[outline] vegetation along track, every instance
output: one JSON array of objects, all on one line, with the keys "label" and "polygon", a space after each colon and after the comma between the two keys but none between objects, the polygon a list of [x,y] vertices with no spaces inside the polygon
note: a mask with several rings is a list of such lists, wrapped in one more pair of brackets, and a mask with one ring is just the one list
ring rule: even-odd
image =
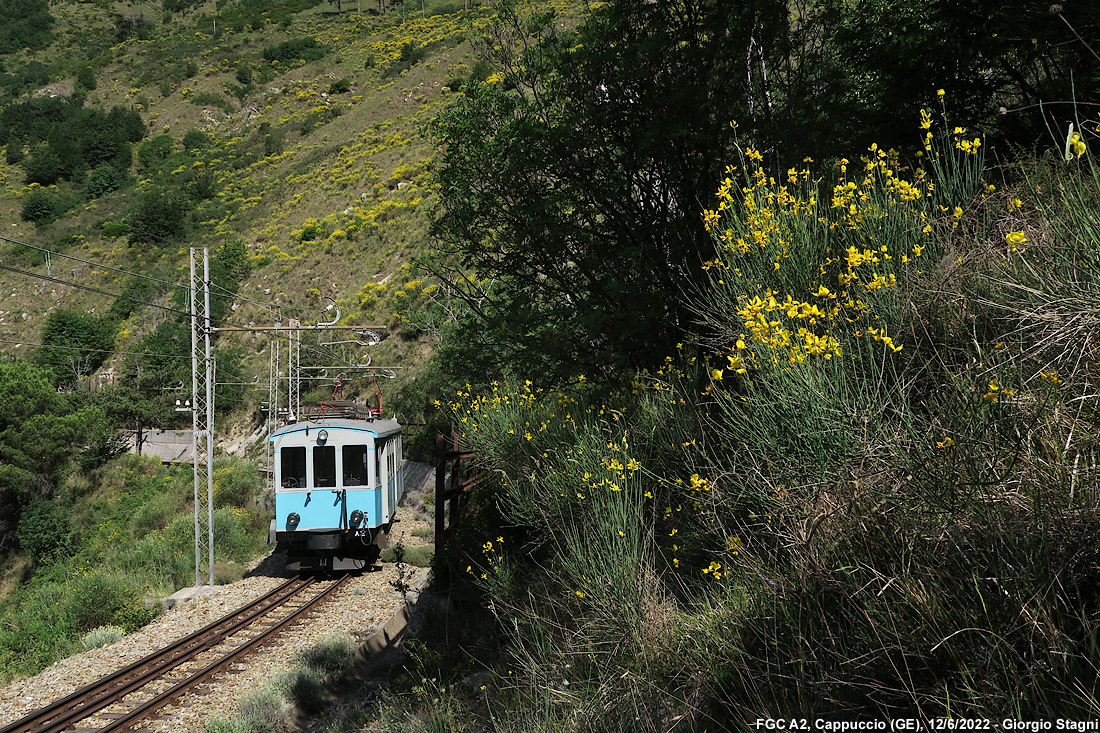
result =
[{"label": "vegetation along track", "polygon": [[0,729],[0,733],[57,733],[68,730],[122,731],[130,730],[185,693],[190,692],[219,672],[225,672],[230,664],[258,648],[291,623],[318,605],[352,577],[347,575],[326,584],[311,578],[293,578],[252,603],[174,642],[168,646],[119,670]]}]

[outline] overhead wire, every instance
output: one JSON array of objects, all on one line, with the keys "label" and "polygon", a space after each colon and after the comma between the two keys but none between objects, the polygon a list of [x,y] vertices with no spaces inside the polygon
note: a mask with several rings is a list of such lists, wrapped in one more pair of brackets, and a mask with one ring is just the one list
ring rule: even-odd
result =
[{"label": "overhead wire", "polygon": [[0,240],[24,247],[42,252],[51,257],[60,257],[69,259],[98,268],[109,270],[149,280],[173,287],[185,289],[191,289],[184,285],[168,281],[148,275],[140,274],[100,263],[94,262],[34,245],[29,244],[0,235]]},{"label": "overhead wire", "polygon": [[[0,269],[30,277],[45,280],[115,298],[167,311],[189,317],[193,316],[190,312],[138,298],[134,296],[115,293],[98,288],[68,281],[48,275],[33,272],[0,264]],[[209,318],[210,322],[217,325],[229,325],[227,321],[221,319]],[[279,309],[283,307],[266,304],[274,309]],[[179,286],[191,291],[189,287]]]},{"label": "overhead wire", "polygon": [[[49,257],[61,257],[94,267],[112,271],[189,291],[193,290],[190,286],[180,283],[175,283],[159,278],[88,260],[27,243],[0,235],[0,240],[30,249],[42,252]],[[310,308],[297,306],[292,306],[253,300],[232,292],[222,286],[211,283],[212,287],[224,291],[223,293],[211,293],[212,296],[227,299],[234,299],[275,310],[285,310],[307,312],[324,313],[325,309]]]},{"label": "overhead wire", "polygon": [[[115,293],[103,289],[64,280],[48,275],[0,264],[0,268],[14,273],[135,303],[190,317],[190,312],[138,298],[134,296]],[[42,252],[49,257],[54,256],[64,258],[91,266],[159,283],[166,286],[186,290],[191,293],[195,290],[189,286],[99,263],[29,244],[0,235],[0,240]],[[121,351],[53,345],[0,339],[1,343],[61,350],[163,358],[191,359],[189,355]],[[226,294],[210,293],[216,297],[240,300],[277,311],[284,310],[321,313],[325,310],[268,303],[252,300],[236,294],[221,286],[210,282],[210,286],[221,290]],[[333,350],[318,348],[308,344],[300,344],[305,350],[351,366],[347,360],[336,355]],[[225,324],[222,320],[210,319],[210,323]]]},{"label": "overhead wire", "polygon": [[191,313],[168,306],[142,300],[132,296],[118,294],[90,286],[70,282],[48,275],[41,274],[1,264],[0,269],[30,277],[37,278],[96,293],[122,299],[190,317]]},{"label": "overhead wire", "polygon": [[18,341],[9,340],[0,338],[0,343],[4,343],[23,346],[63,350],[91,352],[119,355],[128,355],[164,358],[191,359],[191,355],[165,354],[142,352],[114,351],[114,350],[74,347]]}]

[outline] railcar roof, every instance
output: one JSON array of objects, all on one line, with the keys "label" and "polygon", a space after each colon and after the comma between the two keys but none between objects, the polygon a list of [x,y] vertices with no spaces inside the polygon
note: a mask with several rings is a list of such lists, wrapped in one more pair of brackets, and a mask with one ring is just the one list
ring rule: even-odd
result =
[{"label": "railcar roof", "polygon": [[269,440],[273,441],[277,438],[300,432],[304,433],[307,428],[311,431],[324,429],[330,431],[347,430],[370,433],[376,437],[382,437],[402,432],[402,425],[394,420],[381,418],[372,420],[340,418],[328,418],[320,421],[300,421],[281,427],[273,432]]}]

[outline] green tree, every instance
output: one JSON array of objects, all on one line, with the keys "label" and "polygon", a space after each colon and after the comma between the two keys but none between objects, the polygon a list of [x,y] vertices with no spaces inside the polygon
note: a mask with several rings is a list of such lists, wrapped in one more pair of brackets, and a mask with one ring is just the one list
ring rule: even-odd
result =
[{"label": "green tree", "polygon": [[79,147],[84,162],[91,167],[103,164],[109,164],[122,171],[128,171],[132,162],[132,152],[129,138],[129,132],[124,126],[117,124],[120,120],[116,117],[97,109],[84,108],[76,116],[79,127]]},{"label": "green tree", "polygon": [[873,142],[908,150],[918,146],[919,109],[939,106],[936,90],[943,87],[951,126],[998,125],[992,138],[1029,144],[1089,112],[1100,96],[1100,65],[1086,40],[1100,32],[1100,5],[1048,6],[1024,0],[959,3],[948,0],[833,0],[721,2],[717,0],[613,0],[590,12],[575,32],[549,17],[525,18],[503,2],[481,50],[494,74],[474,84],[431,127],[443,151],[437,175],[441,195],[431,228],[438,246],[422,264],[467,304],[467,311],[445,329],[440,358],[455,375],[473,382],[508,369],[558,382],[579,373],[609,377],[652,365],[693,332],[695,319],[682,294],[702,286],[702,265],[713,256],[712,239],[703,230],[700,213],[712,197],[737,146],[765,151],[782,172],[808,155],[826,157],[861,149]]},{"label": "green tree", "polygon": [[76,83],[80,84],[85,90],[95,90],[97,86],[97,80],[93,69],[89,66],[82,66],[78,71],[76,77]]},{"label": "green tree", "polygon": [[39,352],[37,361],[52,371],[57,384],[70,384],[89,374],[102,365],[114,343],[115,325],[112,319],[69,309],[55,309],[47,317],[43,327],[41,339],[44,346]]},{"label": "green tree", "polygon": [[55,151],[48,145],[40,143],[34,146],[30,155],[24,158],[22,163],[25,171],[25,180],[26,184],[36,183],[42,186],[50,186],[55,184],[65,173],[63,165]]},{"label": "green tree", "polygon": [[155,372],[138,363],[127,374],[122,382],[110,388],[103,393],[102,403],[106,412],[112,423],[124,429],[134,431],[134,444],[138,454],[142,453],[148,429],[161,429],[170,423],[170,418],[175,415],[165,408],[170,403],[157,380]]},{"label": "green tree", "polygon": [[32,503],[23,510],[18,523],[19,545],[30,554],[36,563],[42,564],[50,562],[65,555],[70,547],[70,535],[71,517],[62,505],[54,500],[40,500]]},{"label": "green tree", "polygon": [[168,134],[161,134],[149,139],[138,148],[137,156],[139,169],[144,172],[155,171],[172,154],[174,146],[174,138]]},{"label": "green tree", "polygon": [[23,141],[16,137],[12,137],[8,139],[5,149],[5,160],[10,165],[16,165],[22,162],[24,156]]},{"label": "green tree", "polygon": [[178,191],[148,190],[144,193],[141,199],[129,213],[130,243],[144,243],[157,244],[174,239],[183,233],[193,205]]},{"label": "green tree", "polygon": [[140,114],[135,108],[117,105],[107,114],[110,124],[123,132],[125,139],[132,143],[139,142],[145,137],[146,125]]},{"label": "green tree", "polygon": [[1048,137],[1050,128],[1064,135],[1067,124],[1095,116],[1092,108],[1100,99],[1100,49],[1093,40],[1100,36],[1100,4],[1087,2],[1046,3],[1029,0],[871,0],[854,4],[843,0],[823,0],[815,17],[818,37],[826,50],[821,61],[818,93],[810,105],[818,108],[819,135],[825,133],[818,146],[838,155],[872,140],[901,149],[912,146],[912,126],[921,108],[940,107],[935,90],[945,89],[944,104],[952,124],[978,128],[992,140],[1029,146]]},{"label": "green tree", "polygon": [[63,214],[66,208],[65,198],[55,190],[51,188],[35,187],[24,195],[20,216],[23,220],[32,222],[39,226],[51,223]]},{"label": "green tree", "polygon": [[484,45],[500,82],[469,85],[463,98],[434,124],[435,138],[445,147],[438,173],[441,200],[431,230],[439,242],[435,260],[423,263],[469,303],[469,317],[453,325],[441,358],[470,377],[498,373],[508,364],[525,374],[561,381],[581,373],[607,377],[650,365],[664,356],[691,326],[692,315],[681,303],[680,294],[714,252],[699,215],[701,204],[711,196],[737,137],[730,120],[739,120],[749,135],[768,126],[768,107],[751,103],[760,71],[752,53],[760,39],[780,37],[787,27],[785,4],[774,2],[723,3],[704,0],[659,0],[653,3],[613,2],[592,13],[576,34],[559,28],[548,15],[533,22],[518,16],[510,5],[500,6],[501,21]]},{"label": "green tree", "polygon": [[103,163],[92,170],[84,184],[84,194],[93,199],[122,188],[126,184],[128,177],[124,171],[109,163]]},{"label": "green tree", "polygon": [[62,395],[54,388],[51,370],[22,360],[0,359],[0,507],[0,549],[10,545],[16,534],[15,519],[27,504],[37,499],[50,499],[62,471],[75,460],[87,468],[119,453],[121,446],[105,411],[82,393]]},{"label": "green tree", "polygon": [[0,0],[0,54],[9,53],[22,49],[38,49],[50,42],[52,27],[54,20],[49,11],[47,0]]}]

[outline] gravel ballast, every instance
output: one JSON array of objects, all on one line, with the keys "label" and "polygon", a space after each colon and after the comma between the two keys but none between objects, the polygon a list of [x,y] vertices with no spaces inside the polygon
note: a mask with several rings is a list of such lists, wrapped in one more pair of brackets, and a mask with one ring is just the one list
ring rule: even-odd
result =
[{"label": "gravel ballast", "polygon": [[[347,633],[359,644],[400,610],[405,600],[395,587],[398,580],[417,588],[426,581],[428,569],[405,567],[403,579],[396,564],[384,563],[355,577],[314,612],[306,615],[255,654],[250,655],[231,673],[218,674],[207,694],[187,695],[162,711],[163,719],[147,723],[145,727],[158,731],[202,730],[203,723],[211,714],[232,715],[241,696],[268,683],[280,672],[289,668],[295,655],[329,634]],[[217,589],[166,612],[149,625],[115,643],[61,660],[33,677],[15,681],[0,690],[0,725],[6,724],[123,667],[253,601],[285,581],[287,573],[275,571],[269,575],[259,574]],[[430,528],[430,523],[408,519],[395,524],[389,540],[409,545],[426,543],[412,534],[414,529]],[[279,569],[279,557],[273,556],[264,565]]]}]

